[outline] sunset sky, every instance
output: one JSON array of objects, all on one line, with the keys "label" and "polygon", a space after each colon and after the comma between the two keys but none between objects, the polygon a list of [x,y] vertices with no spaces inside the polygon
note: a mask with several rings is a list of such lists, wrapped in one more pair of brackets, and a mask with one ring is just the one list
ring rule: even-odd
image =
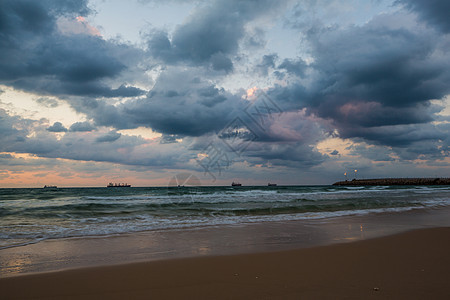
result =
[{"label": "sunset sky", "polygon": [[450,0],[366,0],[241,1],[229,0],[206,1],[98,0],[93,1],[57,0],[1,0],[0,5],[0,187],[41,187],[46,184],[65,186],[104,186],[109,182],[126,182],[136,186],[166,186],[173,177],[188,178],[191,173],[204,185],[229,185],[233,180],[248,185],[275,182],[279,184],[329,184],[347,178],[406,177],[450,177]]}]

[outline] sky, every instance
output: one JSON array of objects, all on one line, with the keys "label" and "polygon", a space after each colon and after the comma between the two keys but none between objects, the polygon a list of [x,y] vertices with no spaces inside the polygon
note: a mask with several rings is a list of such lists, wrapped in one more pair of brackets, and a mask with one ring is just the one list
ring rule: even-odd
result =
[{"label": "sky", "polygon": [[283,0],[279,1],[257,0],[240,1],[234,0],[197,1],[109,0],[1,0],[0,5],[0,187],[40,187],[51,184],[62,187],[103,186],[110,182],[124,182],[137,186],[166,186],[170,184],[227,185],[236,180],[245,185],[265,185],[269,182],[289,185],[329,184],[343,179],[393,177],[450,177],[450,2],[446,0]]}]

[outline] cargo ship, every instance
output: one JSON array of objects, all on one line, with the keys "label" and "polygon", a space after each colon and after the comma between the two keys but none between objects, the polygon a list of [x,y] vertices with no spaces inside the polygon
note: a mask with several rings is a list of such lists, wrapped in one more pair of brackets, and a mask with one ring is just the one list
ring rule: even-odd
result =
[{"label": "cargo ship", "polygon": [[42,188],[47,189],[57,189],[57,186],[55,185],[44,185],[44,187]]},{"label": "cargo ship", "polygon": [[131,185],[126,183],[110,183],[106,186],[109,187],[131,187]]}]

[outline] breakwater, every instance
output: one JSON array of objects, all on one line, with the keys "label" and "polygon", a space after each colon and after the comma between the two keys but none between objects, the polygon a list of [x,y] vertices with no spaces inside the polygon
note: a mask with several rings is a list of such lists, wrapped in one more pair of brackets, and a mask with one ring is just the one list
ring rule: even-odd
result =
[{"label": "breakwater", "polygon": [[357,179],[341,181],[333,183],[333,185],[344,186],[367,186],[390,185],[450,185],[450,178],[382,178],[378,179]]}]

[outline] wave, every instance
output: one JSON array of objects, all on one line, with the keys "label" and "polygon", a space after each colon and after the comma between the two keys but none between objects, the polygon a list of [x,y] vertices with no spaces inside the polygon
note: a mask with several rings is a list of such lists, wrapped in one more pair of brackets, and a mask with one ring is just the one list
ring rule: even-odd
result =
[{"label": "wave", "polygon": [[450,187],[389,187],[383,186],[352,189],[348,187],[318,186],[304,187],[247,187],[233,188],[229,187],[141,188],[133,188],[117,191],[105,188],[79,188],[44,191],[40,189],[0,189],[0,248],[50,238],[112,234],[150,230],[160,230],[176,228],[284,220],[323,219],[351,215],[404,211],[415,209],[440,207],[450,205],[449,191]]}]

